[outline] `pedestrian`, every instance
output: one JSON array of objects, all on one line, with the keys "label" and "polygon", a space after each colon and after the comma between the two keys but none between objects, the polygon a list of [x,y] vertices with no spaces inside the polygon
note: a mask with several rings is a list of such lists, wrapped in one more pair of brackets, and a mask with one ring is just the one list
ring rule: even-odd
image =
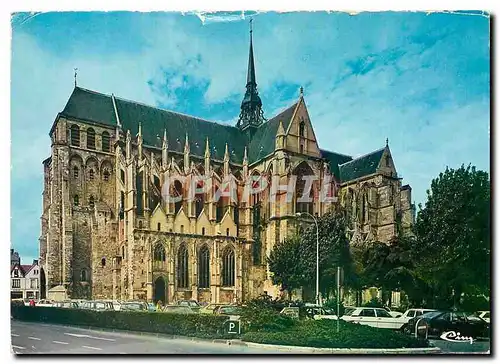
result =
[{"label": "pedestrian", "polygon": [[29,306],[31,307],[35,307],[35,302],[33,298],[31,298],[29,302]]},{"label": "pedestrian", "polygon": [[162,302],[163,301],[159,300],[158,299],[156,307],[156,311],[158,312],[162,311]]}]

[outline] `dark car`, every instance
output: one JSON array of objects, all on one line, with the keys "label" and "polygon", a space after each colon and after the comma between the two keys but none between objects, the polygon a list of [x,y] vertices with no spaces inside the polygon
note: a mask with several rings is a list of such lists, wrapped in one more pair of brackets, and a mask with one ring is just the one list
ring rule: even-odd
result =
[{"label": "dark car", "polygon": [[423,335],[426,331],[428,337],[440,337],[443,333],[453,331],[456,333],[460,333],[460,336],[467,336],[475,339],[479,337],[485,337],[489,336],[489,324],[477,316],[464,312],[432,311],[419,316],[415,317],[408,321],[407,327],[403,328],[408,332],[414,335],[416,330],[419,335]]}]

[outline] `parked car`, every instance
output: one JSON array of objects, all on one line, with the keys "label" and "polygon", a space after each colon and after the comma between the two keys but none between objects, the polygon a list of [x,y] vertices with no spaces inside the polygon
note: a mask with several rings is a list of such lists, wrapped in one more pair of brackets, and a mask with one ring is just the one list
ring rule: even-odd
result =
[{"label": "parked car", "polygon": [[490,324],[490,311],[479,311],[477,314],[477,315],[489,324]]},{"label": "parked car", "polygon": [[143,302],[122,302],[120,306],[120,311],[148,311],[148,307],[147,303]]},{"label": "parked car", "polygon": [[148,311],[151,312],[156,312],[156,307],[154,303],[150,302],[148,304],[147,302]]},{"label": "parked car", "polygon": [[55,302],[53,306],[53,307],[62,308],[76,309],[80,307],[78,305],[76,302],[72,301],[62,301],[58,302]]},{"label": "parked car", "polygon": [[391,316],[392,317],[397,318],[402,317],[403,313],[398,311],[394,311],[390,309],[392,308],[387,307],[383,307],[383,309],[387,311]]},{"label": "parked car", "polygon": [[240,318],[241,314],[241,307],[232,305],[221,305],[214,310],[214,315],[228,316],[230,320],[237,320]]},{"label": "parked car", "polygon": [[193,314],[195,313],[191,308],[187,306],[173,305],[168,305],[164,307],[163,312],[169,313],[186,314]]},{"label": "parked car", "polygon": [[418,325],[420,331],[420,327],[427,327],[426,331],[428,337],[439,337],[444,333],[450,331],[460,332],[460,336],[467,336],[475,338],[489,336],[489,324],[484,320],[474,315],[468,313],[462,312],[432,311],[434,312],[428,312],[420,316],[410,319],[408,323],[409,332],[414,335]]},{"label": "parked car", "polygon": [[82,303],[79,308],[82,309],[92,310],[99,311],[109,311],[114,310],[114,308],[112,302],[106,301],[87,301]]},{"label": "parked car", "polygon": [[198,312],[201,308],[201,307],[196,300],[180,300],[176,302],[178,306],[183,306],[190,307],[193,311]]},{"label": "parked car", "polygon": [[337,319],[337,317],[332,310],[331,310],[315,305],[316,306],[311,306],[305,307],[306,316],[315,320],[326,319]]},{"label": "parked car", "polygon": [[385,309],[381,308],[357,307],[358,308],[350,309],[346,310],[344,314],[341,318],[342,320],[346,321],[374,327],[397,330],[401,329],[405,322],[398,318],[392,317]]},{"label": "parked car", "polygon": [[35,306],[40,307],[53,307],[54,301],[45,299],[42,299],[37,302],[36,302]]},{"label": "parked car", "polygon": [[208,305],[201,307],[199,311],[197,312],[204,314],[214,314],[215,309],[216,309],[221,305],[219,304],[208,304]]}]

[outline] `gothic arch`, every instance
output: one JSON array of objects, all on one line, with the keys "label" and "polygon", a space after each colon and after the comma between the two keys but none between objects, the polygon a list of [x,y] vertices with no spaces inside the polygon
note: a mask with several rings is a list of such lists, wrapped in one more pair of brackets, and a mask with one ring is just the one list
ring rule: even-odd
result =
[{"label": "gothic arch", "polygon": [[[295,199],[295,212],[306,212],[313,215],[314,203],[313,199],[314,195],[314,186],[318,181],[314,181],[310,187],[309,191],[305,191],[308,184],[307,179],[304,178],[307,176],[314,176],[314,172],[310,165],[307,161],[302,161],[296,165],[292,171],[292,174],[296,176],[295,189],[294,197]],[[301,200],[306,192],[308,192],[309,201],[301,201]]]}]

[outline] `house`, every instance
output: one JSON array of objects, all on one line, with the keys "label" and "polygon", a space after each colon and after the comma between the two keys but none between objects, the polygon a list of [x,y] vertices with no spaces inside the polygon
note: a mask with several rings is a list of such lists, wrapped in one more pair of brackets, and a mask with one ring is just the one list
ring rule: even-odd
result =
[{"label": "house", "polygon": [[24,265],[17,263],[11,266],[11,299],[19,298],[26,299],[32,298],[37,299],[39,298],[39,292],[40,286],[39,282],[40,274],[40,268],[37,260],[33,260],[32,265]]}]

